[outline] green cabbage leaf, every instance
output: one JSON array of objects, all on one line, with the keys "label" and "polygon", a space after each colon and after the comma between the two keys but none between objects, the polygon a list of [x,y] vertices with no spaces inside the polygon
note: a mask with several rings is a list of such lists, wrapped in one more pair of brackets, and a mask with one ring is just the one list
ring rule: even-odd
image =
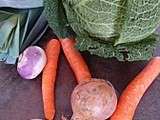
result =
[{"label": "green cabbage leaf", "polygon": [[67,37],[74,35],[77,41],[77,46],[79,50],[84,51],[88,51],[92,54],[100,56],[107,58],[110,57],[115,57],[119,60],[127,60],[131,61],[140,60],[147,60],[153,56],[154,49],[159,41],[158,37],[154,33],[156,29],[160,23],[160,0],[44,0],[45,11],[50,25],[53,29],[57,36],[62,38]]}]

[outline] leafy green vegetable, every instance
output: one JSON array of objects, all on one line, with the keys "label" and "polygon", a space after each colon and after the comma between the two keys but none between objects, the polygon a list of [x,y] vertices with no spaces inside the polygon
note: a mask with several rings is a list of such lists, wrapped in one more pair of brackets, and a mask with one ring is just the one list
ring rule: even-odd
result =
[{"label": "leafy green vegetable", "polygon": [[68,36],[72,36],[73,35],[72,28],[69,26],[68,21],[66,17],[65,10],[63,6],[62,0],[44,0],[44,5],[47,7],[43,8],[46,10],[44,10],[45,12],[49,23],[58,37],[64,38]]},{"label": "leafy green vegetable", "polygon": [[7,46],[10,46],[8,45],[9,41],[8,42],[9,37],[11,34],[16,25],[17,21],[17,17],[15,16],[11,16],[9,19],[5,20],[5,22],[1,25],[0,30],[0,35],[1,41],[0,39],[1,43],[0,41],[0,49],[1,47],[0,51],[2,49],[6,49]]},{"label": "leafy green vegetable", "polygon": [[[124,60],[124,56],[127,56],[127,60],[131,61],[138,60],[144,60],[148,59],[153,56],[153,52],[155,47],[157,43],[156,38],[153,34],[157,27],[160,22],[160,0],[44,0],[45,9],[47,17],[51,26],[55,32],[59,37],[69,37],[70,35],[68,31],[73,31],[76,33],[77,46],[81,51],[88,50],[92,54],[98,55],[104,57],[116,57],[120,60]],[[66,29],[66,25],[68,29]],[[73,29],[71,30],[70,27]]]},{"label": "leafy green vegetable", "polygon": [[[93,39],[83,38],[76,38],[79,39],[78,42],[77,47],[82,51],[88,50],[91,54],[97,55],[102,57],[109,58],[115,57],[119,60],[121,61],[125,60],[132,61],[143,60],[147,60],[151,57],[153,56],[154,48],[155,50],[157,43],[160,41],[155,41],[155,35],[154,35],[147,38],[146,39],[139,42],[123,44],[115,46],[111,42],[106,44],[103,44],[96,41],[91,40]],[[160,36],[157,36],[157,40],[158,38]]]},{"label": "leafy green vegetable", "polygon": [[41,6],[40,8],[28,9],[22,9],[4,8],[0,8],[0,61],[2,61],[8,64],[15,64],[18,57],[21,51],[25,49],[28,46],[34,43],[34,44],[39,40],[46,30],[47,26],[47,22],[44,16],[42,15],[43,9]]},{"label": "leafy green vegetable", "polygon": [[19,54],[20,42],[19,43],[20,35],[20,16],[17,16],[17,25],[14,33],[14,37],[13,38],[10,46],[8,50],[8,54],[7,58],[5,62],[8,63],[15,63],[17,58],[18,58]]}]

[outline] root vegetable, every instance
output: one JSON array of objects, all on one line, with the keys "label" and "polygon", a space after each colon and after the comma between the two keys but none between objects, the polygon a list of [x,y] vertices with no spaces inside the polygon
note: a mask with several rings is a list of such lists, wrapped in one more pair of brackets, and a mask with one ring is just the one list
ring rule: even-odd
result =
[{"label": "root vegetable", "polygon": [[46,48],[46,52],[47,58],[48,60],[46,65],[43,71],[42,78],[42,90],[43,102],[45,117],[48,120],[53,120],[53,119],[55,115],[55,98],[54,93],[55,95],[54,88],[56,79],[57,67],[58,59],[60,51],[60,44],[58,40],[54,39],[53,39],[49,41]]},{"label": "root vegetable", "polygon": [[[91,75],[87,66],[84,60],[79,52],[75,47],[75,41],[72,39],[67,38],[65,39],[61,39],[61,44],[65,55],[70,65],[74,72],[76,77],[79,84],[74,90],[71,96],[71,103],[73,111],[73,114],[71,120],[104,120],[108,118],[112,115],[116,108],[117,102],[117,98],[115,90],[111,84],[112,83],[107,82],[106,84],[106,81],[101,79],[97,79],[91,78]],[[64,117],[61,119],[65,120]]]},{"label": "root vegetable", "polygon": [[68,61],[69,62],[72,69],[76,77],[77,81],[79,84],[90,81],[91,79],[91,75],[87,65],[86,64],[81,55],[78,51],[79,50],[75,49],[75,41],[72,39],[65,38],[67,39],[62,39],[61,42],[62,47],[65,55]]},{"label": "root vegetable", "polygon": [[104,120],[110,117],[115,109],[116,109],[117,99],[113,86],[108,82],[108,84],[106,84],[106,81],[99,79],[92,79],[91,81],[84,84],[79,84],[74,90],[71,97],[71,101],[73,113],[72,120]]},{"label": "root vegetable", "polygon": [[37,77],[42,71],[46,64],[46,60],[47,61],[45,53],[43,49],[37,46],[33,46],[29,47],[26,49],[24,51],[19,57],[17,66],[17,70],[20,76],[25,79],[33,79]]},{"label": "root vegetable", "polygon": [[115,112],[111,118],[111,120],[132,120],[136,109],[141,99],[145,92],[154,80],[160,73],[160,57],[156,57],[152,58],[148,65],[135,77],[123,92],[121,96],[120,97],[117,108]]}]

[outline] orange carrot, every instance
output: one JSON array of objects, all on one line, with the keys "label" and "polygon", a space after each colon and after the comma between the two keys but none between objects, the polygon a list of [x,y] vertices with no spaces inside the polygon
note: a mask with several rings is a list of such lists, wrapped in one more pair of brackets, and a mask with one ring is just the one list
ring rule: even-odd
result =
[{"label": "orange carrot", "polygon": [[44,108],[44,113],[47,120],[53,120],[55,113],[55,107],[54,100],[55,102],[54,95],[54,88],[56,77],[57,64],[60,51],[60,44],[58,40],[54,39],[49,41],[46,47],[47,63],[43,71],[42,78],[42,92]]},{"label": "orange carrot", "polygon": [[156,57],[152,59],[151,60],[148,64],[131,82],[123,92],[121,96],[120,97],[118,105],[116,110],[114,114],[112,115],[111,120],[131,120],[133,119],[136,108],[138,105],[140,101],[140,100],[144,94],[147,89],[158,75],[159,75],[160,71],[160,57]]},{"label": "orange carrot", "polygon": [[75,40],[67,38],[59,40],[61,41],[61,44],[65,55],[70,64],[71,68],[72,68],[78,82],[79,83],[87,82],[87,81],[91,80],[91,75],[89,71],[88,67],[85,62],[83,58],[79,52],[75,47]]}]

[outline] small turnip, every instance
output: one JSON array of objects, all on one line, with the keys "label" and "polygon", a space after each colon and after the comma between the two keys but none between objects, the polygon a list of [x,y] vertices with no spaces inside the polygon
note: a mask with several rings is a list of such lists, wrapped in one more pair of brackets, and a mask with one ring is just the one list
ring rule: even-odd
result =
[{"label": "small turnip", "polygon": [[26,48],[22,54],[21,53],[18,60],[17,69],[17,70],[20,76],[25,79],[33,79],[37,77],[41,72],[45,66],[46,65],[46,61],[47,61],[46,55],[43,49],[37,46],[30,46],[32,47],[28,47],[27,50]]},{"label": "small turnip", "polygon": [[104,120],[108,118],[112,115],[116,108],[117,104],[117,98],[116,93],[112,85],[108,81],[106,84],[106,81],[97,79],[92,79],[92,80],[86,83],[77,85],[77,86],[74,90],[71,96],[71,102],[73,113],[71,120]]}]

